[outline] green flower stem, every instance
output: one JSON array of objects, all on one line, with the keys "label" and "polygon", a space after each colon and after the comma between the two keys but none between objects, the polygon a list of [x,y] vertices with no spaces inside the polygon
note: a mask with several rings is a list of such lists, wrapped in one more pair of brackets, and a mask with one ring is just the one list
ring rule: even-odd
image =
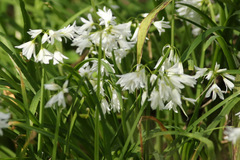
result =
[{"label": "green flower stem", "polygon": [[173,48],[174,44],[174,36],[175,22],[175,14],[174,16],[175,12],[175,0],[172,0],[172,12],[171,27],[171,45]]},{"label": "green flower stem", "polygon": [[[40,127],[42,127],[44,116],[44,83],[45,75],[45,71],[44,67],[42,67],[42,71],[41,84],[41,97],[40,101],[39,116],[39,121]],[[42,135],[40,132],[38,135],[38,141],[37,150],[39,154],[42,150],[42,144],[43,138],[42,140]]]},{"label": "green flower stem", "polygon": [[57,110],[57,114],[56,117],[57,115],[56,119],[57,117],[56,126],[55,133],[53,143],[52,160],[56,160],[57,149],[58,139],[59,129],[60,125],[61,111],[60,113],[61,109],[59,106],[55,109]]},{"label": "green flower stem", "polygon": [[[99,160],[99,124],[100,126],[99,119],[99,111],[96,105],[95,110],[95,128],[94,145],[94,158],[95,160]],[[102,49],[101,50],[102,42],[102,35],[101,33],[100,37],[98,58],[98,69],[97,86],[97,96],[100,101],[100,88],[101,72],[101,65]]]}]

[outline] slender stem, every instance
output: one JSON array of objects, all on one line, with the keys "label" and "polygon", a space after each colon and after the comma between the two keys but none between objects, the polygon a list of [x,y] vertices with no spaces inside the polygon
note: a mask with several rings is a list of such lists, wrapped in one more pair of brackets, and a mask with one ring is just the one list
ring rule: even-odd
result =
[{"label": "slender stem", "polygon": [[57,110],[57,119],[55,132],[53,144],[52,159],[52,160],[56,160],[57,147],[58,141],[58,137],[60,122],[61,114],[60,110],[61,110],[59,106],[58,106],[56,110]]},{"label": "slender stem", "polygon": [[[44,112],[44,86],[45,72],[44,67],[42,67],[42,71],[41,84],[41,97],[40,101],[39,116],[39,122],[41,128],[43,126]],[[42,150],[42,134],[39,133],[38,136],[38,142],[37,151],[40,153]]]},{"label": "slender stem", "polygon": [[175,0],[172,0],[172,12],[171,27],[171,46],[174,46],[174,36],[175,22]]},{"label": "slender stem", "polygon": [[[99,159],[99,123],[100,125],[99,120],[99,111],[96,105],[95,110],[95,128],[94,145],[94,159],[97,160]],[[101,65],[102,49],[101,50],[102,42],[102,35],[100,35],[99,49],[98,56],[98,69],[97,86],[97,94],[99,101],[100,99],[100,89],[101,73]]]}]

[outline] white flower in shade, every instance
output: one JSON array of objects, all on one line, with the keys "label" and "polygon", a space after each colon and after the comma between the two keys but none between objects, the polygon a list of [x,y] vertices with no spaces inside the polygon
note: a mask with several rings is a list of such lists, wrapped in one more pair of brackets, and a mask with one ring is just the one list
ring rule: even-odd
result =
[{"label": "white flower in shade", "polygon": [[112,14],[112,12],[109,8],[108,11],[105,6],[104,6],[103,10],[99,9],[98,10],[97,14],[102,18],[98,19],[100,20],[100,25],[105,25],[105,27],[108,27],[110,23],[111,24],[114,25],[115,23],[115,21],[114,21],[116,17],[115,18]]},{"label": "white flower in shade", "polygon": [[157,21],[153,22],[153,24],[157,29],[159,33],[160,36],[162,32],[165,32],[165,28],[170,28],[172,27],[168,24],[171,22],[164,21],[164,16],[161,21]]},{"label": "white flower in shade", "polygon": [[22,49],[22,53],[28,60],[31,59],[32,55],[35,59],[36,58],[35,45],[34,40],[30,41],[27,42],[22,44],[23,45],[15,46],[15,47],[19,49]]},{"label": "white flower in shade", "polygon": [[53,59],[53,54],[46,49],[45,48],[41,48],[36,58],[36,62],[40,62],[45,64],[49,64],[49,61]]},{"label": "white flower in shade", "polygon": [[161,110],[165,107],[164,106],[163,99],[160,98],[161,96],[160,92],[154,87],[154,88],[150,95],[149,101],[151,101],[151,108],[154,110],[158,108]]},{"label": "white flower in shade", "polygon": [[31,34],[31,37],[32,39],[36,37],[41,33],[42,33],[43,30],[42,29],[38,29],[34,30],[30,29],[31,30],[27,32],[30,36]]},{"label": "white flower in shade", "polygon": [[68,57],[64,56],[61,52],[57,51],[55,51],[53,55],[53,65],[60,63],[58,62],[63,63],[63,59],[68,59]]},{"label": "white flower in shade", "polygon": [[8,128],[8,122],[6,121],[8,121],[10,117],[10,113],[6,113],[0,112],[0,136],[4,135],[3,134],[3,132],[2,129],[4,128]]},{"label": "white flower in shade", "polygon": [[106,99],[104,97],[101,102],[101,106],[103,114],[105,115],[106,113],[110,113],[110,110],[109,105]]},{"label": "white flower in shade", "polygon": [[118,50],[114,50],[114,54],[116,62],[120,64],[123,58],[127,56],[126,55],[129,53],[124,49],[116,49]]},{"label": "white flower in shade", "polygon": [[199,79],[198,78],[203,76],[207,71],[209,69],[205,68],[201,68],[196,66],[194,66],[195,70],[197,71],[194,77],[195,79]]},{"label": "white flower in shade", "polygon": [[233,144],[237,144],[236,143],[240,138],[240,128],[234,128],[227,126],[224,132],[225,136],[224,139],[233,143]]},{"label": "white flower in shade", "polygon": [[66,106],[66,104],[64,96],[65,93],[68,93],[68,87],[67,89],[68,83],[68,79],[63,85],[63,87],[60,87],[59,85],[52,83],[54,84],[47,84],[43,85],[45,86],[45,89],[53,91],[59,91],[58,93],[53,96],[52,97],[47,103],[45,106],[46,108],[50,107],[54,107],[57,102],[58,107],[59,106],[62,106],[64,109]]},{"label": "white flower in shade", "polygon": [[[200,21],[200,16],[193,10],[187,6],[181,5],[182,4],[177,4],[176,6],[178,9],[176,11],[179,15],[189,19],[197,23],[201,22]],[[202,0],[193,0],[195,1],[189,0],[184,0],[180,2],[191,5],[197,8],[200,8]]]},{"label": "white flower in shade", "polygon": [[88,19],[87,21],[86,19],[81,17],[80,19],[84,24],[79,28],[77,32],[79,33],[85,31],[90,32],[91,30],[96,28],[94,25],[93,18],[92,20],[92,15],[90,14],[87,15]]},{"label": "white flower in shade", "polygon": [[176,107],[177,107],[177,104],[175,103],[171,100],[170,100],[163,109],[165,109],[169,110],[173,109],[175,113],[178,113],[178,111]]},{"label": "white flower in shade", "polygon": [[227,89],[232,90],[234,88],[234,84],[229,80],[235,81],[235,77],[226,73],[225,73],[222,75],[223,79],[224,82],[226,87],[226,91],[224,92],[227,92]]},{"label": "white flower in shade", "polygon": [[120,110],[120,103],[119,99],[117,95],[117,92],[114,88],[112,91],[111,106],[111,110],[112,108],[113,112],[118,112],[119,114]]},{"label": "white flower in shade", "polygon": [[240,112],[239,112],[234,115],[237,116],[238,116],[240,120]]},{"label": "white flower in shade", "polygon": [[223,94],[221,90],[218,86],[218,85],[214,83],[209,89],[206,94],[205,97],[207,98],[208,96],[209,98],[212,92],[212,100],[214,101],[215,100],[217,95],[218,95],[220,99],[224,100],[224,98]]},{"label": "white flower in shade", "polygon": [[121,78],[117,81],[117,84],[120,84],[121,87],[123,87],[123,90],[129,90],[130,93],[132,93],[136,90],[134,89],[144,88],[146,84],[146,79],[145,70],[144,68],[139,71],[129,73],[121,75],[119,75],[117,76]]}]

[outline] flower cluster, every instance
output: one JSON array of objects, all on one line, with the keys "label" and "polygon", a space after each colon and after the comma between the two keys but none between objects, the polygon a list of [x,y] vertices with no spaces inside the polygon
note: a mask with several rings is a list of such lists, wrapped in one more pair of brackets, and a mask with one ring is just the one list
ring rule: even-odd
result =
[{"label": "flower cluster", "polygon": [[[235,77],[226,73],[223,72],[227,70],[225,69],[219,69],[220,67],[220,65],[216,63],[214,68],[213,70],[205,68],[201,68],[195,67],[195,68],[197,71],[195,77],[195,78],[204,77],[205,77],[205,79],[212,81],[212,84],[206,93],[205,97],[207,98],[211,96],[212,94],[212,100],[214,101],[216,98],[218,94],[219,98],[223,100],[224,98],[223,94],[226,93],[227,93],[228,89],[231,91],[234,87],[234,83],[233,85],[232,81],[235,81]],[[225,90],[221,90],[217,83],[219,75],[221,77],[225,85]]]},{"label": "flower cluster", "polygon": [[[29,41],[18,46],[15,47],[22,50],[22,54],[29,60],[33,57],[35,62],[40,62],[45,64],[49,64],[49,61],[52,60],[54,65],[59,63],[63,63],[63,59],[67,59],[69,58],[65,56],[59,51],[54,51],[54,53],[51,52],[45,48],[44,47],[46,42],[49,44],[53,45],[55,41],[56,40],[61,42],[63,37],[66,41],[66,38],[71,39],[72,39],[74,34],[75,22],[72,26],[68,25],[70,26],[65,27],[62,29],[55,31],[52,30],[44,31],[41,29],[31,30],[27,33],[32,36],[30,37],[34,40]],[[42,35],[41,40],[41,47],[37,55],[36,54],[36,45],[35,43],[36,39],[41,35]]]},{"label": "flower cluster", "polygon": [[[122,58],[124,58],[127,54],[129,50],[133,47],[136,42],[131,40],[131,31],[130,29],[132,22],[125,23],[121,24],[116,24],[118,23],[114,20],[117,18],[112,15],[112,11],[109,9],[107,10],[105,6],[102,11],[100,8],[97,13],[100,18],[99,19],[99,24],[95,24],[92,18],[91,14],[88,14],[88,20],[83,18],[80,18],[81,20],[84,24],[81,26],[75,28],[76,33],[75,37],[74,37],[72,45],[77,47],[77,48],[76,52],[80,54],[80,56],[85,48],[90,48],[90,51],[93,51],[93,53],[97,53],[94,49],[95,46],[100,46],[101,44],[102,49],[105,53],[108,58],[113,58],[113,54],[114,54],[116,62],[120,63]],[[97,31],[97,25],[99,29]]]}]

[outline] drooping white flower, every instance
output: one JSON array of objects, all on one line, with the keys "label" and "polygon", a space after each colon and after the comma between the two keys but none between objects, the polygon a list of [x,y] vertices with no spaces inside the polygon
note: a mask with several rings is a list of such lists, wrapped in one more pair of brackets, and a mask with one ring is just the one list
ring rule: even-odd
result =
[{"label": "drooping white flower", "polygon": [[22,49],[22,53],[28,60],[31,59],[32,55],[35,59],[36,58],[35,45],[34,40],[30,41],[29,41],[18,46],[15,46],[15,48]]},{"label": "drooping white flower", "polygon": [[66,81],[65,82],[61,88],[59,85],[52,83],[54,84],[47,84],[43,85],[46,87],[44,88],[52,91],[59,91],[58,93],[53,96],[52,97],[47,103],[46,102],[45,108],[52,107],[54,107],[57,102],[58,107],[59,106],[62,106],[64,109],[66,106],[66,104],[64,96],[65,93],[68,93],[68,87],[67,89],[68,84],[68,80]]},{"label": "drooping white flower", "polygon": [[111,106],[111,110],[112,108],[113,112],[118,112],[119,114],[120,110],[120,103],[119,99],[117,95],[117,92],[114,88],[112,91]]},{"label": "drooping white flower", "polygon": [[206,94],[205,97],[207,98],[208,96],[209,98],[212,92],[212,101],[214,101],[216,99],[217,95],[218,95],[220,99],[224,100],[224,98],[223,94],[221,90],[215,82],[209,89]]},{"label": "drooping white flower", "polygon": [[207,71],[209,69],[205,68],[201,68],[196,66],[194,66],[195,70],[197,71],[194,77],[195,79],[199,79],[198,78],[203,76]]},{"label": "drooping white flower", "polygon": [[49,41],[50,44],[49,37],[47,33],[44,33],[43,37],[42,35],[41,43],[43,44],[47,41]]},{"label": "drooping white flower", "polygon": [[31,34],[31,37],[32,39],[36,37],[41,33],[42,33],[43,30],[41,29],[34,29],[36,30],[29,29],[31,30],[27,32],[30,36]]},{"label": "drooping white flower", "polygon": [[106,113],[110,113],[111,109],[110,111],[109,105],[106,99],[104,97],[101,102],[101,106],[104,116]]},{"label": "drooping white flower", "polygon": [[63,59],[68,59],[68,57],[64,56],[61,52],[57,51],[55,51],[53,55],[53,65],[58,64],[60,63],[58,62],[63,63]]},{"label": "drooping white flower", "polygon": [[105,25],[105,27],[107,27],[111,24],[113,25],[117,23],[114,21],[116,17],[115,18],[112,14],[112,12],[109,8],[108,11],[105,6],[104,6],[103,10],[99,9],[98,10],[97,14],[102,18],[98,19],[100,20],[100,25]]},{"label": "drooping white flower", "polygon": [[160,36],[163,31],[164,33],[166,28],[170,28],[172,27],[168,24],[171,22],[165,21],[164,22],[164,18],[163,16],[162,20],[153,22],[153,24],[157,29],[159,33]]},{"label": "drooping white flower", "polygon": [[64,38],[65,38],[66,41],[66,38],[71,39],[73,39],[75,34],[75,21],[74,23],[71,27],[71,25],[68,25],[68,26],[56,31],[50,30],[49,29],[49,33],[48,40],[47,41],[53,45],[55,40],[56,38],[56,40],[61,42],[63,37]]},{"label": "drooping white flower", "polygon": [[0,136],[4,135],[3,134],[3,132],[2,129],[4,128],[8,128],[8,122],[6,121],[8,121],[10,117],[10,113],[6,113],[0,112]]},{"label": "drooping white flower", "polygon": [[225,73],[222,75],[223,79],[224,82],[226,87],[226,91],[224,92],[227,92],[227,89],[232,90],[234,88],[234,84],[229,80],[235,81],[235,77],[226,73]]},{"label": "drooping white flower", "polygon": [[[187,6],[183,5],[177,3],[176,6],[178,9],[176,11],[179,15],[191,20],[197,23],[201,22],[200,21],[200,16],[193,10]],[[180,2],[183,3],[191,5],[197,8],[200,8],[202,0],[193,0],[195,1],[189,0],[184,0]]]},{"label": "drooping white flower", "polygon": [[160,92],[154,88],[150,95],[149,101],[151,101],[151,108],[154,110],[158,108],[160,109],[158,110],[162,110],[164,107],[163,99],[160,98],[161,96]]},{"label": "drooping white flower", "polygon": [[53,59],[53,54],[51,52],[44,48],[41,48],[36,58],[36,62],[40,62],[45,64],[49,64],[49,61]]},{"label": "drooping white flower", "polygon": [[139,71],[129,73],[121,75],[119,75],[117,76],[121,78],[117,81],[117,84],[120,84],[121,87],[123,87],[123,90],[129,90],[130,93],[132,93],[136,90],[134,89],[144,88],[146,84],[146,79],[145,70],[144,68]]},{"label": "drooping white flower", "polygon": [[233,144],[237,144],[236,143],[240,138],[240,128],[234,128],[227,126],[224,132],[225,136],[224,139],[233,143]]}]

